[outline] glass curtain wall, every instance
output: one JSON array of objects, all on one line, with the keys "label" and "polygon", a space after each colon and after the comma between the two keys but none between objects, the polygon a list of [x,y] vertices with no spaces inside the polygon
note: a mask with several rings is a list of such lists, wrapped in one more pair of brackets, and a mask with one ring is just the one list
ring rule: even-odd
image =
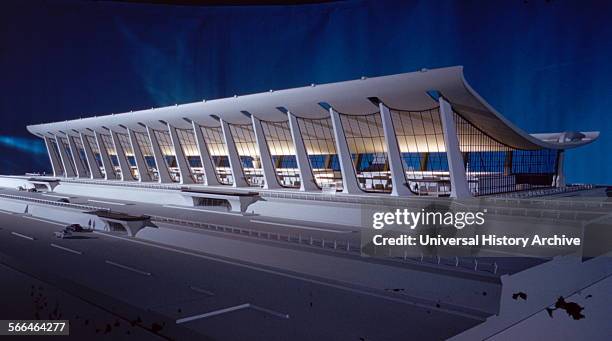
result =
[{"label": "glass curtain wall", "polygon": [[393,184],[392,183],[389,169],[388,156],[384,140],[384,134],[380,112],[366,115],[354,115],[340,114],[342,124],[345,135],[357,177],[358,183],[361,189],[368,192],[382,192],[387,193],[391,192]]},{"label": "glass curtain wall", "polygon": [[281,122],[261,121],[267,146],[271,155],[276,176],[279,183],[282,187],[295,188],[300,188],[300,176],[295,155],[295,151],[288,121]]},{"label": "glass curtain wall", "polygon": [[102,136],[102,141],[106,149],[114,169],[115,174],[119,177],[121,173],[121,170],[119,166],[117,155],[112,138],[110,135],[104,134],[100,134],[101,138]]},{"label": "glass curtain wall", "polygon": [[[57,144],[54,138],[49,138],[50,146],[50,147],[58,158],[60,158],[59,149]],[[65,171],[62,164],[61,160],[58,160],[59,169],[57,171],[57,176],[65,176]]]},{"label": "glass curtain wall", "polygon": [[126,157],[130,171],[134,179],[139,179],[139,176],[133,149],[129,140],[129,135],[121,133],[117,133],[117,136]]},{"label": "glass curtain wall", "polygon": [[75,144],[76,148],[78,152],[78,158],[82,165],[84,170],[86,171],[86,176],[90,176],[88,175],[91,174],[87,160],[84,148],[82,141],[79,137],[73,137],[73,140]]},{"label": "glass curtain wall", "polygon": [[105,171],[103,166],[100,152],[99,148],[94,136],[87,135],[83,135],[89,144],[91,148],[97,167],[99,168],[102,175],[104,175]]},{"label": "glass curtain wall", "polygon": [[159,176],[155,160],[152,146],[149,137],[147,133],[137,132],[133,132],[137,143],[137,148],[139,148],[142,154],[146,164],[148,172],[152,175],[153,180],[158,180]]},{"label": "glass curtain wall", "polygon": [[421,195],[444,196],[450,195],[451,187],[450,177],[439,110],[437,107],[428,110],[418,111],[410,111],[391,109],[391,115],[400,152],[407,185],[414,194]]},{"label": "glass curtain wall", "polygon": [[170,173],[171,178],[173,182],[180,182],[180,174],[177,163],[173,145],[171,139],[170,135],[168,131],[154,130],[153,131],[158,141],[162,154],[163,158]]},{"label": "glass curtain wall", "polygon": [[554,177],[557,173],[557,167],[558,151],[547,149],[520,150],[501,143],[491,137],[473,125],[459,114],[455,112],[454,115],[460,147],[463,156],[469,188],[473,195],[477,196],[547,187],[552,187]]},{"label": "glass curtain wall", "polygon": [[76,174],[75,163],[75,161],[69,146],[67,138],[63,137],[59,137],[60,142],[61,146],[66,153],[68,160],[66,160],[68,163],[67,167],[71,167],[74,173]]},{"label": "glass curtain wall", "polygon": [[260,158],[257,147],[255,135],[252,124],[237,125],[239,124],[229,124],[232,135],[234,139],[243,170],[247,183],[251,186],[262,186],[264,183],[264,178]]},{"label": "glass curtain wall", "polygon": [[205,176],[203,168],[202,163],[194,133],[192,129],[182,129],[176,128],[176,130],[181,148],[186,159],[187,164],[189,165],[190,171],[195,182],[200,183],[205,183],[204,175]]},{"label": "glass curtain wall", "polygon": [[233,178],[231,168],[229,163],[227,147],[223,136],[222,127],[212,127],[200,126],[212,163],[215,168],[216,176],[218,180],[221,184],[229,185],[233,185]]},{"label": "glass curtain wall", "polygon": [[331,118],[311,119],[297,117],[298,124],[308,157],[309,161],[317,186],[327,191],[343,190],[341,170],[339,164]]}]

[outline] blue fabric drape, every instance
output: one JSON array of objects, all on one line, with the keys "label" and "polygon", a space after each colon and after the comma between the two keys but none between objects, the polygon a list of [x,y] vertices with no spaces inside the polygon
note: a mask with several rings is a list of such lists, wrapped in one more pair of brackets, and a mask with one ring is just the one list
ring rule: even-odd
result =
[{"label": "blue fabric drape", "polygon": [[199,7],[68,1],[19,1],[3,3],[0,13],[0,113],[4,119],[0,129],[0,173],[20,173],[50,168],[44,149],[30,147],[36,139],[26,132],[24,125],[174,104],[262,91],[388,74],[455,65],[464,65],[466,76],[471,85],[497,109],[520,127],[530,132],[552,132],[570,130],[601,130],[602,136],[598,142],[567,154],[567,177],[570,182],[612,183],[612,120],[608,117],[612,103],[612,27],[606,18],[612,7],[608,2],[568,1],[507,1],[503,2],[465,1],[379,1],[352,1],[296,6],[237,7]]}]

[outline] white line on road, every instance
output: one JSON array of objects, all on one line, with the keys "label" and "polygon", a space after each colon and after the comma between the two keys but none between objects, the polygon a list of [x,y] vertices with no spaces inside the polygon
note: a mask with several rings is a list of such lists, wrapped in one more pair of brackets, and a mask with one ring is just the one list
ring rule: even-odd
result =
[{"label": "white line on road", "polygon": [[55,195],[49,194],[40,194],[43,196],[51,197],[60,198],[69,199],[72,197],[66,196]]},{"label": "white line on road", "polygon": [[194,252],[180,250],[171,247],[159,245],[139,240],[113,235],[94,230],[93,233],[112,238],[121,239],[125,241],[131,242],[172,252],[178,253],[221,263],[240,267],[293,279],[346,291],[398,303],[430,309],[449,312],[455,315],[467,317],[473,319],[484,320],[480,317],[477,317],[472,314],[441,308],[432,308],[431,305],[409,300],[409,297],[403,298],[398,298],[364,290],[357,288],[350,287],[350,282],[345,285],[332,283],[307,277],[283,272],[238,262],[205,255]]},{"label": "white line on road", "polygon": [[186,210],[203,212],[206,213],[211,213],[228,215],[243,216],[243,214],[234,212],[227,212],[212,210],[201,209],[188,207],[184,207],[176,205],[163,205],[163,207]]},{"label": "white line on road", "polygon": [[254,310],[261,311],[262,313],[266,313],[271,315],[285,319],[289,319],[289,314],[284,314],[274,310],[262,307],[253,304],[252,303],[250,308]]},{"label": "white line on road", "polygon": [[124,203],[108,201],[98,200],[89,199],[86,201],[90,202],[101,203],[115,205],[120,205],[124,206],[128,204]]},{"label": "white line on road", "polygon": [[34,240],[34,238],[30,236],[25,235],[15,232],[11,232],[11,234],[12,234],[19,237],[30,240]]},{"label": "white line on road", "polygon": [[199,288],[200,287],[190,286],[190,289],[197,292],[205,294],[209,296],[214,296],[214,293],[205,289]]},{"label": "white line on road", "polygon": [[251,304],[250,303],[250,308],[262,312],[281,318],[288,319],[291,317],[289,316],[291,315],[282,313],[266,308],[265,308]]},{"label": "white line on road", "polygon": [[82,255],[82,252],[80,251],[75,250],[68,248],[52,243],[51,242],[50,246],[56,248],[69,252],[80,255]]},{"label": "white line on road", "polygon": [[188,322],[195,320],[214,316],[235,311],[249,308],[275,316],[280,318],[289,319],[290,315],[277,312],[273,310],[268,309],[253,305],[249,303],[239,305],[235,306],[217,310],[206,313],[201,314],[183,318],[176,320],[176,324],[180,324]]},{"label": "white line on road", "polygon": [[68,225],[52,221],[46,219],[42,219],[29,216],[22,216],[22,218],[24,218],[38,221],[42,222],[56,225],[64,227]]},{"label": "white line on road", "polygon": [[217,310],[202,314],[192,316],[176,320],[176,324],[180,324],[188,322],[195,320],[209,317],[226,313],[243,309],[247,308],[250,306],[248,303],[244,303],[246,304],[243,304],[227,308]]},{"label": "white line on road", "polygon": [[131,267],[121,264],[111,261],[107,260],[106,259],[105,263],[127,270],[132,271],[138,273],[142,275],[151,276],[151,273],[149,272],[144,271]]},{"label": "white line on road", "polygon": [[308,230],[320,231],[324,232],[339,233],[343,234],[346,233],[352,233],[355,231],[346,231],[336,230],[321,228],[306,226],[297,225],[289,224],[282,223],[270,222],[259,220],[252,219],[250,222],[255,223],[265,224],[293,228]]}]

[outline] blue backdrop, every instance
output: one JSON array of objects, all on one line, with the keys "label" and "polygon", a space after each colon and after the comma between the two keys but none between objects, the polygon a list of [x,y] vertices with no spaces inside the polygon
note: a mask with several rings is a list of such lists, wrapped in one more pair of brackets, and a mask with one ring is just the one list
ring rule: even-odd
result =
[{"label": "blue backdrop", "polygon": [[567,153],[567,173],[570,182],[612,183],[612,122],[609,111],[612,106],[612,27],[609,23],[610,2],[560,1],[352,1],[313,5],[254,7],[215,7],[211,8],[72,1],[36,1],[3,3],[0,12],[0,110],[3,120],[0,130],[0,174],[50,170],[43,144],[24,129],[27,124],[53,121],[153,107],[262,91],[344,80],[455,65],[464,65],[467,81],[504,115],[529,132],[550,132],[570,130],[601,130],[602,136],[595,144]]}]

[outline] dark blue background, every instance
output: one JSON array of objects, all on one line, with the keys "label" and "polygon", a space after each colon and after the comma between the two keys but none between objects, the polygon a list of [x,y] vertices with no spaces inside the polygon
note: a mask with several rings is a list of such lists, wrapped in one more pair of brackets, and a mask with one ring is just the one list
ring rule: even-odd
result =
[{"label": "dark blue background", "polygon": [[567,175],[570,182],[612,183],[612,121],[609,114],[612,107],[612,27],[609,16],[612,11],[611,2],[559,1],[351,1],[315,5],[252,7],[214,7],[210,8],[94,2],[58,1],[23,1],[0,4],[0,113],[4,122],[0,125],[0,174],[50,169],[41,141],[26,132],[26,125],[200,100],[297,86],[412,71],[424,68],[464,65],[467,81],[505,116],[529,132],[550,132],[570,130],[600,130],[603,136],[592,145],[568,153]]}]

